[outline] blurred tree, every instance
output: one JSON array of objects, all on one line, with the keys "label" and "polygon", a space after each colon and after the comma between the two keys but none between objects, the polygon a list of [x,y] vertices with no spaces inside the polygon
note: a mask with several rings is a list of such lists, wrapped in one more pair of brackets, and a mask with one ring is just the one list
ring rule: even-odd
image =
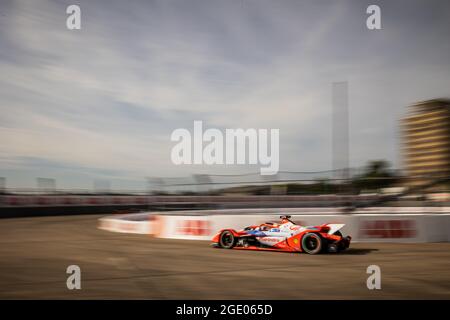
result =
[{"label": "blurred tree", "polygon": [[390,163],[385,160],[371,160],[368,164],[362,174],[355,177],[352,182],[352,187],[357,190],[354,190],[359,192],[362,190],[376,190],[393,186],[398,181],[398,177],[395,174],[390,168]]}]

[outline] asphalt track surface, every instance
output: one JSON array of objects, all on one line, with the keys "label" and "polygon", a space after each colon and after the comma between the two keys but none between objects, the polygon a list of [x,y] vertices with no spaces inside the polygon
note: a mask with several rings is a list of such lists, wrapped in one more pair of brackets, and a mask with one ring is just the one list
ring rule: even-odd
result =
[{"label": "asphalt track surface", "polygon": [[[210,248],[208,242],[158,239],[143,235],[133,235],[108,232],[96,229],[98,216],[70,216],[9,219],[0,220],[0,299],[7,299],[393,299],[450,299],[450,243],[408,244],[354,244],[347,253],[317,255],[216,249]],[[66,267],[74,264],[81,267],[81,290],[68,290],[66,286]],[[372,264],[379,265],[382,273],[381,290],[368,290],[366,284],[367,277],[366,268]]]}]

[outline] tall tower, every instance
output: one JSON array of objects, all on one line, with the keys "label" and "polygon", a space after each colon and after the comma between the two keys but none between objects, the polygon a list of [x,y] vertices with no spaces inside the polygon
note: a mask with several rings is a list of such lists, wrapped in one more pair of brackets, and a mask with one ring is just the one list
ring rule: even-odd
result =
[{"label": "tall tower", "polygon": [[402,121],[403,141],[403,153],[404,163],[410,186],[425,184],[437,179],[450,176],[450,100],[444,99],[435,99],[420,102],[410,106],[409,113]]}]

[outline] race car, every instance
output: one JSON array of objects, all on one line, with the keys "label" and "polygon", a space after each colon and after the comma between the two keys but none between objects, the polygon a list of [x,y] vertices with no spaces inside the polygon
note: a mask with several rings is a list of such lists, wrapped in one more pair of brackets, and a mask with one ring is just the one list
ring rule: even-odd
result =
[{"label": "race car", "polygon": [[292,252],[305,252],[309,254],[317,254],[323,252],[337,253],[348,248],[351,240],[350,236],[344,237],[339,230],[345,225],[343,224],[324,224],[317,226],[301,226],[296,224],[290,220],[291,216],[287,215],[280,216],[281,223],[277,223],[267,222],[259,225],[251,226],[239,231],[232,229],[222,229],[212,238],[212,245],[219,248],[232,249],[263,250],[268,250]]}]

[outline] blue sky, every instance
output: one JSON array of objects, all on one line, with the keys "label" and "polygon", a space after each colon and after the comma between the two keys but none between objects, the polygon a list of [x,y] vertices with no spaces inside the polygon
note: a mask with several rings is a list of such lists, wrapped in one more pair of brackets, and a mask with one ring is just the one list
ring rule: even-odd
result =
[{"label": "blue sky", "polygon": [[[29,1],[15,0],[0,2],[0,176],[5,177],[9,187],[34,187],[36,177],[55,177],[60,188],[91,188],[95,179],[109,180],[113,188],[141,188],[147,176],[177,177],[198,173],[231,173],[259,171],[257,166],[175,166],[170,162],[171,132],[179,127],[192,130],[193,120],[203,120],[204,126],[218,128],[280,128],[280,169],[296,171],[329,170],[332,165],[331,142],[331,84],[335,81],[349,81],[350,137],[350,164],[357,167],[372,159],[386,159],[401,168],[399,130],[398,121],[405,113],[408,105],[417,101],[450,96],[450,3],[446,1],[339,1],[249,0],[75,1]],[[366,28],[366,9],[369,4],[379,4],[382,15],[382,30],[371,31]],[[82,14],[82,30],[66,29],[66,6],[79,3]]]}]

